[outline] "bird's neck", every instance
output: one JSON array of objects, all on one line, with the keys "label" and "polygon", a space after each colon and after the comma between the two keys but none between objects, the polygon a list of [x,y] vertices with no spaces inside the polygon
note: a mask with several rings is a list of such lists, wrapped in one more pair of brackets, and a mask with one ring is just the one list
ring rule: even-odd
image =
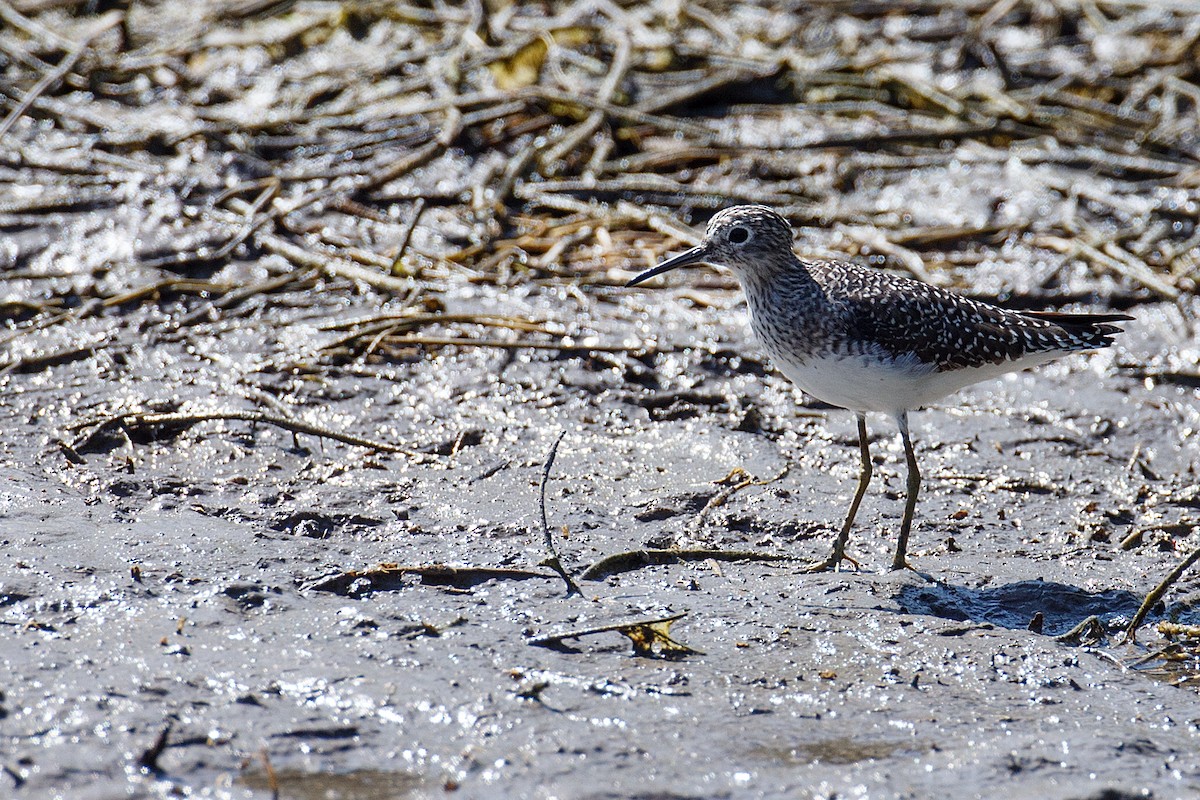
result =
[{"label": "bird's neck", "polygon": [[796,258],[785,264],[781,262],[774,271],[756,270],[754,274],[742,279],[754,329],[764,341],[778,339],[784,334],[768,330],[773,327],[787,329],[787,338],[805,337],[810,332],[820,327],[834,312],[828,295],[807,264]]},{"label": "bird's neck", "polygon": [[788,258],[764,262],[755,265],[754,270],[742,270],[738,276],[748,297],[753,296],[765,298],[779,294],[814,294],[822,291],[818,283],[814,278],[807,264],[794,256]]}]

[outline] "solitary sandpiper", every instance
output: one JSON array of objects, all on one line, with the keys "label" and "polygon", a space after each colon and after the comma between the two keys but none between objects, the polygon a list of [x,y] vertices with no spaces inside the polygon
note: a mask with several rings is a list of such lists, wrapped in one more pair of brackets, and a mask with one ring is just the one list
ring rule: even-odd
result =
[{"label": "solitary sandpiper", "polygon": [[907,568],[906,550],[921,480],[909,429],[908,412],[976,382],[1047,362],[1068,353],[1106,347],[1122,329],[1115,324],[1133,318],[1122,314],[1078,314],[1005,310],[908,278],[842,261],[802,260],[793,253],[791,228],[781,216],[763,206],[736,206],[714,215],[701,244],[635,277],[628,287],[683,265],[706,263],[732,269],[746,294],[753,331],[779,369],[804,392],[828,404],[856,412],[861,466],[857,489],[829,558],[808,566],[808,572],[835,569],[843,561],[850,530],[872,474],[866,423],[868,411],[890,414],[898,424],[907,463],[907,496],[892,569]]}]

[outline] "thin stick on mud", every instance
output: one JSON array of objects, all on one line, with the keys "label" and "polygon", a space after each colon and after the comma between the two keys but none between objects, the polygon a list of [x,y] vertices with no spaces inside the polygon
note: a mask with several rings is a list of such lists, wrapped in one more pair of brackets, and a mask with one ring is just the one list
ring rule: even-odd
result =
[{"label": "thin stick on mud", "polygon": [[658,549],[648,548],[639,550],[627,551],[604,557],[587,568],[580,578],[586,580],[599,580],[613,574],[633,571],[647,566],[697,561],[745,561],[774,562],[795,561],[796,557],[784,554],[748,551],[709,549]]},{"label": "thin stick on mud", "polygon": [[629,638],[632,642],[635,655],[650,657],[655,656],[654,645],[660,645],[660,655],[667,657],[681,657],[687,655],[705,655],[702,651],[696,650],[672,638],[669,634],[671,624],[687,616],[687,611],[664,617],[596,626],[531,637],[526,640],[527,644],[555,649],[564,648],[566,639],[577,639],[588,636],[615,631]]},{"label": "thin stick on mud", "polygon": [[303,586],[304,591],[322,591],[347,596],[366,592],[387,591],[404,588],[407,576],[417,576],[425,583],[435,585],[449,585],[464,589],[489,580],[507,580],[554,579],[555,575],[527,569],[480,566],[458,566],[443,564],[427,564],[409,565],[389,563],[362,570],[344,570],[317,577]]},{"label": "thin stick on mud", "polygon": [[393,260],[391,271],[394,276],[402,269],[402,261],[409,244],[412,235],[418,223],[426,208],[426,202],[423,197],[416,200],[411,217],[401,232],[397,252]]},{"label": "thin stick on mud", "polygon": [[1097,642],[1103,640],[1106,631],[1098,616],[1092,615],[1083,620],[1070,630],[1056,637],[1056,641],[1071,644],[1082,644],[1085,640]]},{"label": "thin stick on mud", "polygon": [[577,594],[584,595],[574,580],[562,565],[554,543],[552,532],[548,522],[546,507],[546,489],[551,469],[555,460],[559,446],[566,433],[565,428],[555,440],[544,465],[540,489],[540,510],[546,556],[538,565],[548,567],[560,575],[566,584],[568,597]]},{"label": "thin stick on mud", "polygon": [[278,776],[271,761],[268,748],[264,744],[259,753],[268,781],[268,786],[272,800],[279,800],[280,794],[280,789]]},{"label": "thin stick on mud", "polygon": [[784,477],[790,469],[790,465],[785,465],[775,476],[765,479],[758,479],[749,474],[741,467],[736,467],[716,484],[725,484],[723,488],[709,499],[693,521],[694,526],[701,524],[713,509],[723,505],[736,493],[751,486],[766,486]]},{"label": "thin stick on mud", "polygon": [[1165,579],[1147,595],[1125,632],[1124,643],[1132,643],[1136,641],[1136,633],[1150,611],[1162,598],[1170,586],[1178,580],[1184,572],[1200,559],[1200,546],[1194,550],[1168,574]]},{"label": "thin stick on mud", "polygon": [[387,443],[336,431],[328,428],[266,412],[264,411],[232,411],[202,412],[156,412],[148,413],[136,412],[119,414],[100,420],[70,426],[75,430],[94,426],[93,430],[81,436],[69,445],[75,451],[83,450],[103,432],[118,428],[188,427],[207,421],[241,421],[274,425],[295,434],[305,434],[379,451],[398,453],[420,459],[429,458],[428,454],[421,453]]},{"label": "thin stick on mud", "polygon": [[508,340],[484,338],[475,339],[467,337],[443,336],[420,336],[415,335],[394,338],[393,343],[399,346],[450,347],[477,347],[510,350],[530,349],[559,351],[565,353],[626,353],[637,355],[655,352],[655,348],[645,344],[633,345],[599,344],[576,344],[564,342],[546,342],[522,340]]},{"label": "thin stick on mud", "polygon": [[153,743],[145,749],[135,762],[138,767],[151,773],[157,773],[161,771],[158,760],[167,747],[169,738],[173,725],[172,721],[168,720]]}]

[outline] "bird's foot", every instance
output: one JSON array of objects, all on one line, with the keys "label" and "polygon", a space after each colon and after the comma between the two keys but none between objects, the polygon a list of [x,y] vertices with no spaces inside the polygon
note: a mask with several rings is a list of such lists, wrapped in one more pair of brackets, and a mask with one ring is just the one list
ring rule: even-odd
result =
[{"label": "bird's foot", "polygon": [[901,555],[894,560],[890,568],[892,571],[896,571],[904,569],[910,570],[917,573],[919,571],[908,561],[906,557]]},{"label": "bird's foot", "polygon": [[802,570],[803,573],[816,573],[830,571],[836,571],[843,561],[849,561],[854,567],[858,571],[861,567],[860,563],[854,558],[843,553],[839,554],[834,553],[830,555],[827,559],[807,565]]}]

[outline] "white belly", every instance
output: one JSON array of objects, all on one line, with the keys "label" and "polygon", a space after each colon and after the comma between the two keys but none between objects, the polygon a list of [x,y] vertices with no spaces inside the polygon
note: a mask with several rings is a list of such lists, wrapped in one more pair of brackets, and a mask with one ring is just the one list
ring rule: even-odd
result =
[{"label": "white belly", "polygon": [[1037,357],[979,367],[941,372],[909,355],[897,361],[886,361],[872,355],[811,359],[804,363],[782,357],[782,353],[774,352],[773,357],[780,370],[805,393],[828,404],[859,412],[880,412],[894,414],[920,407],[950,394],[965,386],[1048,361],[1060,354],[1041,354]]}]

